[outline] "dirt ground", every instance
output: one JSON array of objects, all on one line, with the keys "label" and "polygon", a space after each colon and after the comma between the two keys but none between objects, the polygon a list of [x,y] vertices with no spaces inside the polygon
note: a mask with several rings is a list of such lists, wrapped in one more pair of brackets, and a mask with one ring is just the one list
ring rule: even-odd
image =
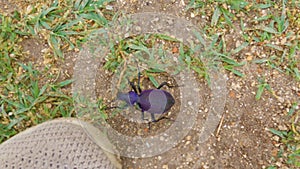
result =
[{"label": "dirt ground", "polygon": [[[245,65],[238,69],[245,74],[245,77],[239,77],[230,72],[226,72],[228,78],[227,85],[228,93],[224,112],[218,128],[210,139],[204,143],[200,144],[198,135],[201,124],[196,124],[182,141],[170,150],[162,154],[153,157],[145,158],[134,158],[122,157],[122,161],[124,168],[132,169],[145,168],[171,169],[180,168],[184,169],[191,168],[199,169],[216,168],[236,169],[241,168],[249,169],[266,168],[271,164],[281,147],[279,139],[268,131],[269,128],[274,128],[282,130],[288,130],[289,120],[286,115],[293,103],[299,99],[300,85],[294,78],[262,64],[260,65],[253,63],[246,57],[245,53],[253,52],[250,47],[237,56],[233,56],[236,60],[243,61],[247,61]],[[185,8],[184,1],[163,0],[151,1],[121,0],[114,4],[115,10],[123,10],[127,13],[150,12],[162,12],[189,19],[197,25],[203,25],[203,18],[199,17],[191,18],[191,12],[182,10]],[[122,128],[119,132],[131,135],[143,135],[146,131],[146,135],[153,135],[168,128],[169,121],[166,119],[154,124],[152,131],[147,131],[147,124],[137,125],[116,116],[108,121],[115,129]],[[43,57],[42,50],[47,47],[46,42],[38,39],[25,39],[22,43],[24,50],[30,52],[29,61],[35,62],[38,67],[43,65],[45,61]],[[76,53],[68,52],[64,61],[57,61],[58,68],[62,73],[60,79],[66,79],[72,76]],[[201,123],[205,117],[208,109],[211,93],[209,87],[203,79],[198,79],[201,85],[202,97],[203,101],[200,106],[200,110],[204,115],[199,115],[196,121]],[[103,97],[111,85],[110,79],[113,74],[100,70],[97,82],[97,91],[98,95]],[[255,98],[259,77],[265,77],[265,81],[271,86],[276,95],[269,92],[264,92],[261,99],[257,101]],[[228,47],[235,48],[240,35],[235,32],[226,35]],[[176,119],[176,112],[179,108],[175,105],[168,116],[172,119]],[[161,81],[173,81],[163,74],[159,79]],[[280,160],[276,163],[279,168],[287,168]],[[168,90],[176,96],[177,88]],[[145,79],[143,86],[147,86],[147,79]],[[206,21],[208,25],[210,21]]]}]

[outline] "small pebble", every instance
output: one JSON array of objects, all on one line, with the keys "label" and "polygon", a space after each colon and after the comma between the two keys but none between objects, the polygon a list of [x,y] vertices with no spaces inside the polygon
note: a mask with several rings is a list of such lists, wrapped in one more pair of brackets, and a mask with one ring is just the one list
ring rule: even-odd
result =
[{"label": "small pebble", "polygon": [[186,140],[191,140],[191,136],[190,135],[186,137]]}]

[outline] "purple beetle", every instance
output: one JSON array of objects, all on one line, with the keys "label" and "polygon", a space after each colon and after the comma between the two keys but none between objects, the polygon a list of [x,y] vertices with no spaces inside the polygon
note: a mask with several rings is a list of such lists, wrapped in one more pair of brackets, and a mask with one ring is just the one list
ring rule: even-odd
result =
[{"label": "purple beetle", "polygon": [[117,95],[117,99],[120,100],[124,101],[128,104],[126,105],[132,106],[135,104],[137,104],[141,110],[142,114],[142,120],[144,120],[144,113],[145,111],[149,113],[151,113],[151,118],[152,122],[156,122],[161,119],[155,120],[154,114],[162,114],[170,110],[170,108],[174,105],[175,101],[172,95],[169,92],[159,89],[166,85],[166,86],[171,87],[170,88],[174,86],[170,86],[166,81],[161,84],[155,89],[144,90],[142,91],[140,87],[140,71],[138,74],[138,83],[137,87],[133,82],[128,81],[134,91],[131,91],[127,93],[120,93],[120,91]]}]

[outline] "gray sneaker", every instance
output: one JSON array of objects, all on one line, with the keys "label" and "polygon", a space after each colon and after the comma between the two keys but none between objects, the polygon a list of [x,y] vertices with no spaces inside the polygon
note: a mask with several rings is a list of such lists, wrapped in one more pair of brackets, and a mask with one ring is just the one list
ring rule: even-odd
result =
[{"label": "gray sneaker", "polygon": [[63,119],[56,119],[36,126],[26,130],[18,134],[0,145],[0,169],[10,169],[14,168],[19,169],[52,169],[50,168],[61,169],[107,169],[122,168],[118,157],[115,156],[116,152],[112,153],[108,152],[101,148],[103,146],[112,148],[112,146],[103,133],[88,123],[76,119],[68,118]]}]

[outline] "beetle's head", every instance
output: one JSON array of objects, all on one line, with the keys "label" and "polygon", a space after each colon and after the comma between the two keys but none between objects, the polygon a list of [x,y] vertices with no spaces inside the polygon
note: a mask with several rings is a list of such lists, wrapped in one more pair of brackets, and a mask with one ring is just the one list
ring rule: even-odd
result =
[{"label": "beetle's head", "polygon": [[131,106],[135,104],[133,103],[136,103],[138,99],[138,94],[132,91],[131,91],[127,93],[123,93],[119,92],[117,94],[117,99],[119,100],[126,101],[124,102],[128,103],[126,104]]}]

